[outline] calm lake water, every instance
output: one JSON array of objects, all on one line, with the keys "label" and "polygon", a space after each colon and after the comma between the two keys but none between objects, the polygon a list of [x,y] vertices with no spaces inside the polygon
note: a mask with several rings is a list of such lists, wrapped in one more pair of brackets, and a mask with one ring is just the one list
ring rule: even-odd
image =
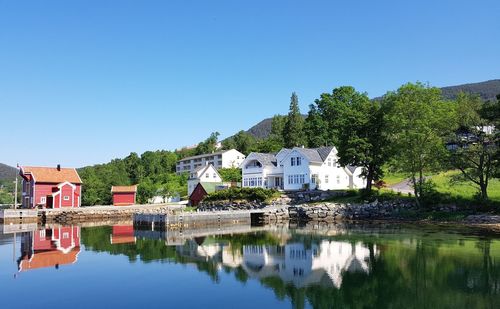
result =
[{"label": "calm lake water", "polygon": [[177,308],[500,308],[500,236],[467,229],[402,226],[398,225],[376,226],[345,226],[327,229],[293,228],[282,226],[259,228],[239,234],[201,236],[158,231],[135,230],[128,223],[111,226],[89,227],[70,226],[36,227],[24,227],[29,231],[12,234],[13,227],[4,226],[0,235],[0,293],[2,308],[121,308],[148,307]]}]

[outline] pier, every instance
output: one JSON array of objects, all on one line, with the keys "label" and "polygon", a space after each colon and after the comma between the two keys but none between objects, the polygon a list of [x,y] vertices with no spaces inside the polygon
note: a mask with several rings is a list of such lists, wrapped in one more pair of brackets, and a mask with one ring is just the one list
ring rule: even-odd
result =
[{"label": "pier", "polygon": [[288,219],[288,210],[283,207],[269,207],[261,209],[225,211],[187,212],[159,214],[149,213],[136,213],[133,217],[134,226],[150,226],[153,228],[177,228],[181,229],[190,228],[194,226],[227,226],[241,224],[259,224],[273,222],[280,222]]},{"label": "pier", "polygon": [[0,223],[4,224],[19,223],[23,223],[38,222],[38,211],[30,209],[2,209],[0,212]]}]

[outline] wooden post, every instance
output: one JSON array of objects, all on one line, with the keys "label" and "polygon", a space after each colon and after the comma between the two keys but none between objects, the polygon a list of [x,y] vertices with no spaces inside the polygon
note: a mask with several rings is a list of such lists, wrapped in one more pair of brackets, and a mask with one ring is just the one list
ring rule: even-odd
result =
[{"label": "wooden post", "polygon": [[[16,166],[16,170],[15,185],[14,202],[14,209],[17,209],[17,199],[18,183],[18,170]],[[19,166],[18,164],[17,166]]]}]

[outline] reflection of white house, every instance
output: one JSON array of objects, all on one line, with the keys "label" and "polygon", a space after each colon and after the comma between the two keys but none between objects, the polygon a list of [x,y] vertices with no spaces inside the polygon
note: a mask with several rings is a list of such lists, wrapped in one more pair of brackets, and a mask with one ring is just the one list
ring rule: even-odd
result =
[{"label": "reflection of white house", "polygon": [[199,155],[185,158],[177,162],[176,167],[176,171],[178,175],[185,172],[190,173],[194,172],[198,168],[211,164],[217,169],[224,168],[240,167],[241,162],[245,159],[245,155],[234,149],[226,150],[213,153]]},{"label": "reflection of white house", "polygon": [[314,189],[323,190],[357,188],[361,188],[365,186],[366,181],[361,175],[362,169],[350,166],[342,167],[337,163],[338,161],[337,151],[335,147],[323,147],[312,149],[299,147],[291,149],[283,149],[276,154],[252,153],[248,155],[241,165],[242,171],[242,175],[243,187],[252,187],[275,188],[287,190],[299,190],[307,188]]},{"label": "reflection of white house", "polygon": [[216,183],[221,183],[222,179],[220,175],[214,167],[214,166],[210,164],[208,165],[199,167],[190,173],[188,180],[188,195],[189,197],[199,182],[205,183],[209,182]]},{"label": "reflection of white house", "polygon": [[[299,243],[288,244],[283,247],[277,246],[243,246],[243,261],[242,265],[246,272],[252,277],[263,278],[273,276],[279,276],[283,281],[292,283],[298,288],[316,284],[333,286],[337,288],[341,287],[343,272],[360,272],[369,273],[369,267],[368,262],[370,254],[370,250],[359,243],[355,245],[347,242],[327,241],[323,241],[319,244],[313,244],[310,248],[306,248],[303,244]],[[375,255],[377,251],[375,247]]]}]

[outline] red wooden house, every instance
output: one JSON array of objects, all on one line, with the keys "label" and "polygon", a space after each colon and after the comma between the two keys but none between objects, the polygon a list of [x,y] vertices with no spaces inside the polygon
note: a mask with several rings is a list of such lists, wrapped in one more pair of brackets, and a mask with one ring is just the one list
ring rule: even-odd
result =
[{"label": "red wooden house", "polygon": [[193,191],[189,197],[189,201],[191,206],[197,206],[204,198],[208,194],[227,187],[227,186],[222,183],[216,182],[201,182],[199,183],[198,183]]},{"label": "red wooden house", "polygon": [[112,186],[111,193],[112,191],[113,201],[113,205],[116,206],[125,206],[132,205],[136,203],[136,200],[137,186],[135,185],[131,186]]},{"label": "red wooden house", "polygon": [[21,256],[18,261],[18,265],[19,271],[23,271],[48,267],[54,267],[58,268],[61,265],[72,264],[76,262],[80,249],[80,227],[76,226],[68,226],[64,227],[60,227],[36,230],[30,233],[25,233],[21,239]]},{"label": "red wooden house", "polygon": [[20,174],[22,178],[22,208],[33,208],[37,207],[50,208],[77,207],[81,207],[81,188],[82,182],[75,168],[61,168],[59,164],[58,166],[53,168],[49,167],[36,167],[24,166],[20,168]]}]

